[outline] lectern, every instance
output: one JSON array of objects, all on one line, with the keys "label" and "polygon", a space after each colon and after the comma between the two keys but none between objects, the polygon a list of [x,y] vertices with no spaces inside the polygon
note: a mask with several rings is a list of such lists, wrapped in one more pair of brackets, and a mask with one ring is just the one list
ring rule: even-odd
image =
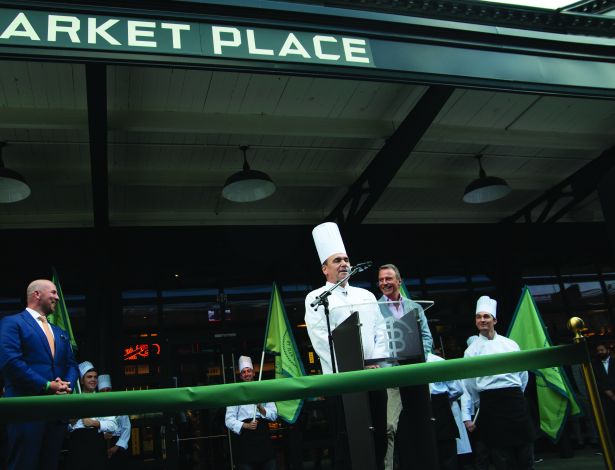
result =
[{"label": "lectern", "polygon": [[[368,392],[346,393],[342,397],[351,464],[353,470],[370,470],[377,469],[374,444],[374,437]],[[332,331],[338,368],[338,372],[344,372],[364,369],[363,350],[360,331],[360,317],[357,311],[352,313]]]},{"label": "lectern", "polygon": [[[437,445],[435,427],[428,384],[399,387],[403,410],[399,419],[396,442],[402,447],[398,449],[399,460],[402,468],[438,468]],[[412,364],[426,362],[418,320],[419,311],[422,307],[414,301],[403,299],[402,303],[394,302],[380,302],[379,306],[386,324],[389,354],[400,365]],[[405,313],[400,318],[396,318],[394,314],[398,309]]]}]

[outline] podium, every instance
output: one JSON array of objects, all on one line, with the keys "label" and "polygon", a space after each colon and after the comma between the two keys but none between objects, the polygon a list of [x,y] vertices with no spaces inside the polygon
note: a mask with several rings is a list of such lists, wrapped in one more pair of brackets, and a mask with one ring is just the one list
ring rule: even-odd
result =
[{"label": "podium", "polygon": [[[351,468],[355,470],[366,470],[377,469],[374,441],[376,437],[372,420],[369,396],[367,392],[342,394],[342,398],[350,458]],[[332,331],[335,348],[337,371],[342,372],[364,369],[364,357],[360,330],[361,326],[359,313],[356,311],[351,314]]]},{"label": "podium", "polygon": [[[401,445],[397,450],[401,468],[439,468],[435,424],[431,404],[431,398],[428,384],[399,387],[400,396],[403,410],[399,417],[396,440]],[[425,357],[421,333],[418,320],[420,312],[423,308],[421,304],[411,300],[405,299],[401,302],[380,302],[379,306],[385,319],[388,338],[388,347],[390,356],[396,359],[399,365],[413,364],[425,362]],[[398,310],[405,313],[398,319],[392,314]],[[432,307],[433,302],[426,301],[426,308]]]},{"label": "podium", "polygon": [[[330,317],[337,370],[343,372],[363,369],[366,365],[377,364],[381,367],[425,362],[421,336],[417,320],[420,306],[413,301],[402,307],[406,313],[398,319],[392,312],[401,307],[399,303],[383,302],[371,302],[332,307],[330,311]],[[401,401],[405,410],[400,417],[398,430],[413,440],[406,444],[412,446],[413,462],[420,468],[438,468],[435,428],[431,412],[429,386],[425,385],[400,388]],[[382,464],[376,461],[375,438],[386,440],[386,429],[382,436],[376,436],[370,409],[370,400],[367,391],[342,395],[344,414],[352,467],[358,470],[379,468]],[[374,344],[363,344],[362,337],[376,339]],[[386,406],[379,411],[386,417]],[[387,445],[385,441],[378,444]]]}]

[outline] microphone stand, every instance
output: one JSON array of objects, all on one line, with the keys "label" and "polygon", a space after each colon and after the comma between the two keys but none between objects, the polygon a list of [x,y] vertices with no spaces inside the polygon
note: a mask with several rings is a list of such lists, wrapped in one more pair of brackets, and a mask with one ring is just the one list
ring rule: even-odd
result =
[{"label": "microphone stand", "polygon": [[335,358],[334,348],[329,313],[329,297],[336,288],[341,285],[346,283],[350,277],[363,270],[358,266],[352,268],[345,277],[332,286],[324,292],[317,296],[310,306],[317,310],[319,306],[323,306],[326,320],[329,347],[330,351],[331,361],[332,373],[337,373],[337,368]]}]

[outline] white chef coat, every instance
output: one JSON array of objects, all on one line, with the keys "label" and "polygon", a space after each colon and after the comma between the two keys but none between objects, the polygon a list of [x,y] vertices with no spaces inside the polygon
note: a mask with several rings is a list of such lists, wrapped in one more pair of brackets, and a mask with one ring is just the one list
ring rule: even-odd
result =
[{"label": "white chef coat", "polygon": [[[241,405],[229,406],[226,408],[225,423],[228,429],[239,435],[241,433],[244,420],[250,419],[254,418],[255,404],[248,404],[246,405]],[[274,422],[277,418],[277,409],[275,403],[271,402],[261,404],[265,409],[265,416],[263,416],[257,408],[256,411],[256,418],[266,419]]]},{"label": "white chef coat", "polygon": [[[528,379],[528,371],[516,372],[466,379],[466,386],[468,390],[475,388],[479,393],[486,390],[514,387],[520,387],[524,392]],[[471,357],[508,352],[519,351],[520,349],[516,342],[510,339],[495,333],[495,337],[491,340],[481,334],[465,351],[464,357]]]},{"label": "white chef coat", "polygon": [[[347,285],[346,287],[338,286],[329,297],[329,307],[331,331],[349,317],[354,310],[359,312],[364,359],[373,359],[389,357],[386,342],[386,330],[385,323],[374,295],[367,290]],[[328,336],[324,307],[320,306],[316,310],[310,305],[318,295],[335,285],[327,281],[326,285],[309,293],[305,300],[305,321],[312,346],[320,358],[323,374],[332,373]]]}]

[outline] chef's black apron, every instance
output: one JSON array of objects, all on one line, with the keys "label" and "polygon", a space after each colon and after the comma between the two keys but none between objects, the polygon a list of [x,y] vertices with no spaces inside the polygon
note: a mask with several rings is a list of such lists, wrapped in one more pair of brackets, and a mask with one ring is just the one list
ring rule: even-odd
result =
[{"label": "chef's black apron", "polygon": [[514,447],[526,444],[535,440],[534,428],[531,422],[524,395],[519,387],[504,388],[488,390],[480,392],[480,407],[476,424],[480,432],[481,439],[490,446],[497,447]]},{"label": "chef's black apron", "polygon": [[[232,433],[233,439],[233,448],[234,460],[240,464],[246,464],[264,462],[275,458],[275,452],[269,434],[267,420],[257,418],[258,424],[256,430],[242,429],[239,435]],[[242,422],[251,422],[253,419],[247,419]]]}]

